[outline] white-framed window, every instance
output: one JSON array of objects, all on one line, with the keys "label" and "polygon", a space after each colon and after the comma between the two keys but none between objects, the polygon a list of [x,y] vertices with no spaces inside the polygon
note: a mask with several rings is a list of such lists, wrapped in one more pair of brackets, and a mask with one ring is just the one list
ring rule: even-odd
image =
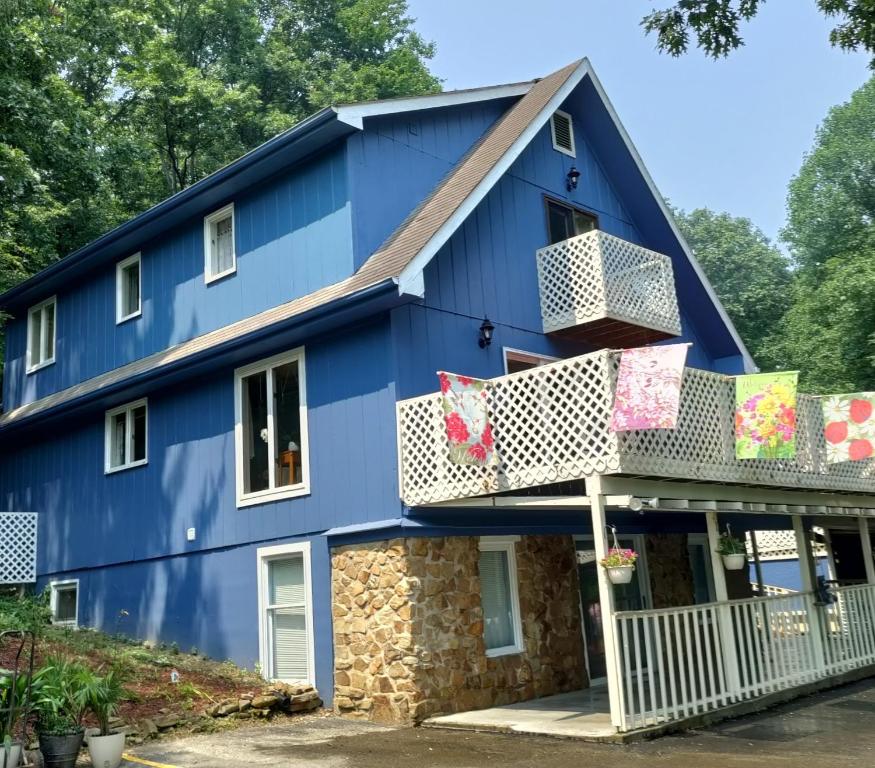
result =
[{"label": "white-framed window", "polygon": [[50,607],[52,624],[76,628],[78,625],[78,601],[79,579],[69,579],[50,582]]},{"label": "white-framed window", "polygon": [[141,254],[137,253],[117,263],[116,272],[116,320],[118,324],[142,315],[141,298]]},{"label": "white-framed window", "polygon": [[299,348],[235,370],[235,431],[237,498],[238,507],[309,493],[309,466],[304,349]]},{"label": "white-framed window", "polygon": [[314,665],[314,643],[312,613],[312,596],[309,541],[261,548],[257,549],[260,662],[265,679],[315,684]]},{"label": "white-framed window", "polygon": [[232,203],[204,217],[204,224],[205,283],[209,283],[236,272],[236,257],[234,215],[234,204]]},{"label": "white-framed window", "polygon": [[572,116],[564,111],[558,110],[552,115],[550,123],[553,148],[558,151],[572,157],[576,156],[573,126]]},{"label": "white-framed window", "polygon": [[148,404],[145,398],[108,411],[105,417],[105,472],[110,473],[146,464],[148,451]]},{"label": "white-framed window", "polygon": [[55,362],[56,332],[56,310],[57,304],[56,297],[53,296],[28,310],[27,343],[27,369],[28,373],[38,370]]},{"label": "white-framed window", "polygon": [[560,358],[548,355],[527,352],[522,350],[507,347],[503,347],[505,374],[513,373],[541,366],[559,360]]},{"label": "white-framed window", "polygon": [[487,656],[492,657],[520,653],[524,650],[523,644],[519,602],[515,547],[519,537],[482,537],[480,541],[479,572],[481,588],[481,599],[484,621],[484,639]]}]

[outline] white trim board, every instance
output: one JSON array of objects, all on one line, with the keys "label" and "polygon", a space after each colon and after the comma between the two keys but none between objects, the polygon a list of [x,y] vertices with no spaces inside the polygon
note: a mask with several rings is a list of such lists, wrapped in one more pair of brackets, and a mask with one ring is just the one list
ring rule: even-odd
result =
[{"label": "white trim board", "polygon": [[[78,629],[79,623],[80,589],[80,582],[78,578],[69,579],[55,580],[49,582],[51,623],[56,626],[61,626]],[[60,588],[67,588],[75,585],[76,602],[75,605],[75,615],[73,620],[67,621],[57,621],[54,616],[57,609],[57,594]]]}]

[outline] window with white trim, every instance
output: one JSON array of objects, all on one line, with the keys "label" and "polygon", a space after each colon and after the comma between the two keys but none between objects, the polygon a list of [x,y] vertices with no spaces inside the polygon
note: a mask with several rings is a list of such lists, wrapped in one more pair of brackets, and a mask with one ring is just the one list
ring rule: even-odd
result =
[{"label": "window with white trim", "polygon": [[508,374],[530,369],[557,361],[558,357],[527,352],[520,350],[507,347],[504,347],[505,374]]},{"label": "window with white trim", "polygon": [[232,203],[205,217],[204,222],[205,278],[208,283],[236,272],[236,259],[234,217],[234,205]]},{"label": "window with white trim", "polygon": [[313,639],[309,544],[304,542],[259,549],[259,598],[261,618],[260,629],[260,656],[264,675],[268,680],[314,683],[313,664],[314,644]]},{"label": "window with white trim", "polygon": [[147,464],[148,433],[147,418],[148,411],[147,401],[144,399],[107,411],[105,421],[105,472],[109,473]]},{"label": "window with white trim", "polygon": [[121,323],[141,315],[141,255],[137,253],[117,264],[116,275],[116,323]]},{"label": "window with white trim", "polygon": [[78,579],[50,582],[50,608],[52,624],[73,627],[78,627],[78,599],[79,583]]},{"label": "window with white trim", "polygon": [[481,588],[481,599],[484,621],[484,639],[487,656],[492,657],[523,652],[517,577],[515,547],[518,537],[483,537],[480,541],[479,572]]},{"label": "window with white trim", "polygon": [[305,372],[303,347],[290,352],[235,370],[236,453],[238,506],[306,494],[309,489]]},{"label": "window with white trim", "polygon": [[572,116],[558,109],[552,116],[550,121],[552,142],[555,150],[572,157],[576,156]]},{"label": "window with white trim", "polygon": [[29,309],[28,314],[27,339],[27,371],[32,372],[55,362],[56,330],[56,297],[53,297]]}]

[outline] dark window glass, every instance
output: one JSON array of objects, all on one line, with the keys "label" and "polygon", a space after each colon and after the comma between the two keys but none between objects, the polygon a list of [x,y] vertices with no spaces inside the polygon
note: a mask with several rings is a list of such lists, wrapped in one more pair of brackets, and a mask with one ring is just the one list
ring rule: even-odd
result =
[{"label": "dark window glass", "polygon": [[548,228],[549,244],[553,244],[585,233],[597,228],[597,221],[595,217],[573,208],[549,200],[547,204],[548,212]]}]

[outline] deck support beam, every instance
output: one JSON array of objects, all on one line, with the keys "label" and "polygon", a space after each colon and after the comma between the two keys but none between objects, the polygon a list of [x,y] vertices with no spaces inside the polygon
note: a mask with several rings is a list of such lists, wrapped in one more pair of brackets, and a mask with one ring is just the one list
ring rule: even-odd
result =
[{"label": "deck support beam", "polygon": [[[624,693],[619,668],[620,657],[616,633],[614,592],[605,569],[597,565],[596,569],[598,581],[599,597],[602,613],[602,628],[606,662],[606,674],[608,687],[611,721],[613,725],[619,729],[624,726],[621,703]],[[587,480],[587,489],[590,494],[590,506],[595,554],[597,563],[606,557],[609,548],[606,530],[606,498],[601,492],[600,476]]]},{"label": "deck support beam", "polygon": [[858,519],[862,551],[867,583],[871,585],[875,584],[875,563],[873,563],[872,547],[868,520],[863,517]]},{"label": "deck support beam", "polygon": [[705,510],[706,523],[716,602],[720,604],[718,608],[719,629],[727,691],[731,700],[740,700],[740,685],[738,657],[725,573],[722,557],[718,552],[720,535],[717,509]]}]

